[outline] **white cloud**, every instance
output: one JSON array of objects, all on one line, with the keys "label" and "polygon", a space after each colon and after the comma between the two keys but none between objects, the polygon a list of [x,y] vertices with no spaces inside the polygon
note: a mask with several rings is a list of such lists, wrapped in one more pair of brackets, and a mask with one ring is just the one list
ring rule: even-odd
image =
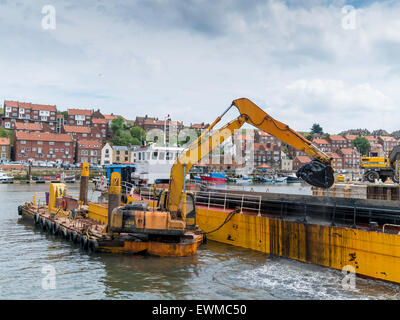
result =
[{"label": "white cloud", "polygon": [[298,1],[193,1],[177,2],[168,0],[158,1],[83,1],[73,5],[65,1],[53,1],[57,14],[57,30],[47,31],[41,29],[41,8],[47,2],[39,0],[18,5],[10,2],[0,2],[0,36],[2,40],[0,59],[2,98],[56,104],[61,108],[76,107],[98,107],[107,113],[120,113],[129,118],[146,114],[161,117],[170,113],[173,118],[190,122],[212,122],[235,98],[248,97],[257,103],[274,117],[297,130],[308,130],[314,122],[321,123],[326,131],[336,132],[353,127],[383,128],[389,131],[400,129],[396,120],[400,115],[399,106],[400,67],[399,4],[389,1],[367,5],[356,10],[357,26],[356,30],[344,30],[341,25],[343,1],[302,1],[300,6]]}]

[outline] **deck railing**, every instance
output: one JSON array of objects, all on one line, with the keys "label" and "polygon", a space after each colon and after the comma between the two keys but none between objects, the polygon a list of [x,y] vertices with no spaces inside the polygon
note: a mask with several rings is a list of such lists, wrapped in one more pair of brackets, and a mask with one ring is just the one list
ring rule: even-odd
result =
[{"label": "deck railing", "polygon": [[[195,203],[201,205],[205,205],[208,209],[212,206],[213,207],[219,207],[224,209],[228,209],[234,207],[239,208],[241,213],[244,210],[256,212],[259,217],[261,214],[262,196],[256,196],[244,194],[233,195],[229,193],[218,193],[206,191],[193,191],[192,194],[194,195]],[[140,200],[156,200],[159,193],[165,189],[156,189],[156,197],[154,197],[154,188],[140,188],[139,195]]]}]

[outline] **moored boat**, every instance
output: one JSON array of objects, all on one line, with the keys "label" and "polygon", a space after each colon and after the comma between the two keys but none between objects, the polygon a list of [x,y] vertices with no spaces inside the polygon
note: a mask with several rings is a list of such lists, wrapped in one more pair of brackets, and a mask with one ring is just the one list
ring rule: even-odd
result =
[{"label": "moored boat", "polygon": [[213,183],[220,183],[222,184],[227,182],[227,179],[225,173],[213,172],[206,175],[202,175],[200,179],[204,182]]}]

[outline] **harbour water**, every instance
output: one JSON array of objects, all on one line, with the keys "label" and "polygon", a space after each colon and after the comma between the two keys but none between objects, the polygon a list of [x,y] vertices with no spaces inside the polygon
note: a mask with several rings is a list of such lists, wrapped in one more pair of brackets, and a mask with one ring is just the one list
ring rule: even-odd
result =
[{"label": "harbour water", "polygon": [[[201,246],[196,257],[166,258],[132,255],[95,254],[89,255],[78,247],[42,232],[31,224],[20,220],[16,208],[25,201],[30,201],[35,191],[48,191],[48,185],[0,185],[0,201],[1,205],[0,222],[0,299],[202,299],[385,299],[400,299],[400,285],[369,279],[356,278],[355,287],[349,289],[341,285],[344,277],[341,271],[335,270],[282,258],[273,257],[254,251],[209,241]],[[54,289],[46,285],[50,270],[54,271]],[[299,192],[300,185],[286,186],[276,188],[287,188],[287,192]],[[67,186],[74,192],[78,192],[78,184]],[[89,192],[89,198],[95,199],[96,195]]]}]

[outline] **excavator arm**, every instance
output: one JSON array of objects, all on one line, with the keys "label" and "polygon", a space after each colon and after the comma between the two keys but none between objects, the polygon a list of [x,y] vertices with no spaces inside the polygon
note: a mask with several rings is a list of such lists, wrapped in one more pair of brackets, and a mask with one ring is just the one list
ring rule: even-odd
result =
[{"label": "excavator arm", "polygon": [[[191,144],[189,148],[178,157],[171,169],[171,173],[169,185],[168,203],[167,207],[170,212],[178,212],[180,204],[182,200],[182,190],[185,194],[185,177],[194,164],[195,164],[230,137],[234,134],[234,132],[242,127],[244,123],[248,123],[263,131],[272,135],[297,149],[306,153],[315,159],[309,163],[305,164],[296,174],[310,184],[319,187],[328,188],[332,185],[334,181],[330,158],[316,147],[309,141],[285,124],[274,119],[252,102],[244,97],[233,101],[230,107],[209,126],[196,141]],[[240,111],[240,116],[227,124],[207,137],[206,136],[229,110],[233,105]]]}]

